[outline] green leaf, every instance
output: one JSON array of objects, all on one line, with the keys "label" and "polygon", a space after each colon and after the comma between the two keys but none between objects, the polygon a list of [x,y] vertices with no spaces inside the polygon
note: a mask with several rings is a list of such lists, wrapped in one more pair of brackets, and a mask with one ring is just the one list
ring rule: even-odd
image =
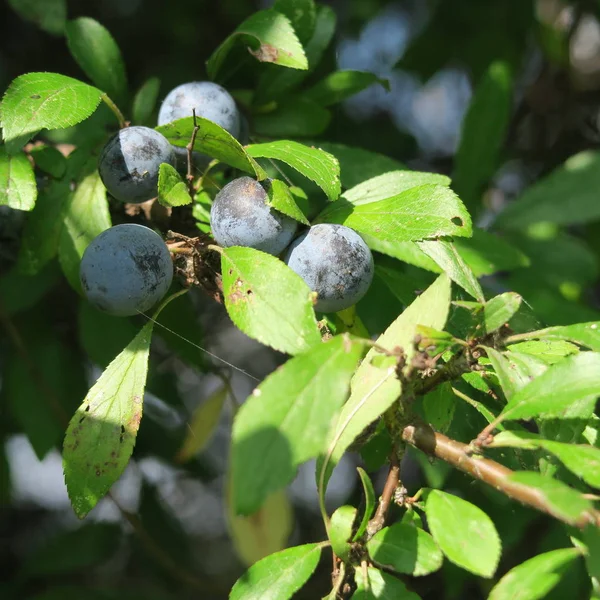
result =
[{"label": "green leaf", "polygon": [[13,323],[27,352],[27,359],[14,349],[6,356],[3,374],[2,401],[16,423],[27,437],[38,459],[42,460],[48,452],[58,444],[64,431],[64,423],[85,390],[85,376],[79,360],[61,341],[49,324],[34,313],[29,313]]},{"label": "green leaf", "polygon": [[443,269],[432,259],[421,250],[416,242],[403,242],[383,241],[370,236],[364,236],[363,236],[371,249],[385,254],[399,260],[437,274],[442,273]]},{"label": "green leaf", "polygon": [[506,292],[487,301],[484,307],[484,318],[486,333],[491,333],[499,329],[509,322],[519,309],[522,301],[522,297],[514,292]]},{"label": "green leaf", "polygon": [[137,125],[146,125],[150,121],[153,112],[156,106],[161,82],[157,77],[150,77],[141,86],[136,93],[133,100],[132,115],[133,123]]},{"label": "green leaf", "polygon": [[[360,433],[371,423],[386,411],[400,395],[402,387],[396,375],[394,366],[384,370],[371,365],[371,359],[379,354],[374,347],[369,352],[356,372],[352,381],[352,392],[348,401],[344,406],[336,425],[331,431],[327,449],[319,459],[317,467],[317,478],[320,497],[324,498],[325,489],[332,471],[344,453]],[[407,365],[412,355],[412,345],[417,325],[421,324],[443,329],[447,318],[450,301],[450,280],[443,274],[405,310],[377,341],[377,345],[391,351],[396,347],[402,347],[407,355]]]},{"label": "green leaf", "polygon": [[[266,175],[258,165],[248,155],[239,142],[224,129],[215,123],[207,119],[197,117],[196,121],[199,128],[194,145],[194,150],[208,155],[245,172],[255,175],[260,179],[264,179]],[[186,117],[155,128],[159,132],[172,144],[183,149],[190,143],[194,127],[194,117]]]},{"label": "green leaf", "polygon": [[389,243],[418,240],[425,238],[449,235],[467,236],[471,234],[471,220],[464,206],[451,190],[441,185],[427,184],[412,188],[384,200],[356,205],[342,198],[326,207],[318,216],[314,222],[325,222],[342,224],[370,237]]},{"label": "green leaf", "polygon": [[29,150],[29,154],[33,159],[37,168],[47,173],[56,179],[60,179],[65,174],[67,166],[67,161],[64,155],[58,150],[55,147],[46,145],[40,145],[34,147]]},{"label": "green leaf", "polygon": [[67,22],[65,30],[68,48],[77,63],[93,83],[115,100],[123,100],[127,94],[127,80],[124,63],[118,46],[108,30],[94,19],[86,17],[81,17]]},{"label": "green leaf", "polygon": [[352,535],[353,527],[357,514],[357,509],[352,506],[346,505],[338,508],[332,515],[329,528],[329,536],[333,552],[345,562],[349,561],[351,547],[350,546],[350,539]]},{"label": "green leaf", "polygon": [[249,514],[258,509],[268,494],[283,487],[292,481],[299,465],[318,455],[323,449],[332,423],[348,395],[350,379],[363,352],[363,346],[345,335],[335,337],[327,343],[318,343],[310,350],[291,359],[264,380],[239,410],[234,421],[233,432],[232,469],[233,503],[236,514]]},{"label": "green leaf", "polygon": [[89,392],[69,423],[65,437],[63,449],[63,462],[65,481],[73,509],[79,518],[85,517],[123,473],[132,453],[142,415],[143,400],[147,374],[149,351],[154,323],[151,319],[128,345],[108,366]]},{"label": "green leaf", "polygon": [[474,208],[481,207],[480,194],[498,166],[501,150],[510,118],[513,100],[513,80],[510,66],[507,62],[497,61],[491,64],[476,87],[467,112],[463,121],[460,143],[456,154],[453,181],[453,187],[467,205]]},{"label": "green leaf", "polygon": [[187,431],[181,448],[174,459],[178,462],[183,463],[189,460],[203,449],[210,440],[218,424],[224,403],[227,397],[228,392],[226,387],[220,387],[198,406],[194,412],[191,420],[187,425]]},{"label": "green leaf", "polygon": [[567,443],[544,439],[533,433],[517,431],[505,431],[497,434],[492,442],[491,447],[509,447],[533,450],[541,448],[556,456],[568,469],[593,487],[600,488],[600,449],[592,446]]},{"label": "green leaf", "polygon": [[569,356],[549,368],[537,378],[517,392],[503,410],[500,416],[504,419],[529,419],[540,416],[560,416],[572,403],[589,396],[596,396],[600,394],[600,353],[585,352],[575,355]]},{"label": "green leaf", "polygon": [[503,576],[490,593],[488,600],[537,600],[544,597],[555,587],[562,577],[565,569],[573,560],[580,556],[580,551],[575,548],[568,548],[555,550],[536,556],[516,566]]},{"label": "green leaf", "polygon": [[163,206],[170,207],[174,207],[183,206],[191,203],[192,199],[188,191],[187,185],[174,167],[167,163],[162,163],[159,168],[158,189],[158,200]]},{"label": "green leaf", "polygon": [[[402,170],[406,168],[403,164],[382,154],[359,148],[331,142],[318,142],[319,147],[333,155],[338,159],[340,165],[342,186],[346,189],[352,188],[377,176],[386,174],[390,172]],[[442,183],[443,175],[437,175],[435,182]]]},{"label": "green leaf", "polygon": [[342,70],[333,72],[309,89],[303,96],[323,106],[329,106],[340,102],[365,89],[374,84],[379,84],[389,92],[390,88],[389,81],[381,78],[371,72],[351,70]]},{"label": "green leaf", "polygon": [[282,213],[308,226],[311,224],[296,203],[288,185],[282,181],[277,179],[270,179],[267,186],[268,205]]},{"label": "green leaf", "polygon": [[77,291],[81,290],[79,274],[80,262],[85,250],[95,237],[111,226],[111,219],[109,211],[106,190],[96,170],[81,181],[64,210],[64,219],[59,241],[58,256],[62,269],[70,284]]},{"label": "green leaf", "polygon": [[417,243],[418,247],[428,256],[438,264],[448,275],[453,280],[478,301],[483,303],[485,299],[480,285],[472,271],[460,255],[452,242],[444,240],[425,240]]},{"label": "green leaf", "polygon": [[492,348],[486,347],[485,350],[498,377],[507,400],[510,400],[516,393],[527,385],[536,377],[542,374],[546,369],[546,365],[541,361],[532,356],[522,355],[513,352],[504,354]]},{"label": "green leaf", "polygon": [[426,502],[426,512],[428,524],[432,535],[435,541],[450,561],[462,568],[476,575],[487,578],[492,577],[496,570],[501,553],[501,542],[495,527],[488,515],[479,508],[463,499],[439,490],[430,490],[427,495]]},{"label": "green leaf", "polygon": [[532,339],[554,341],[566,340],[600,353],[600,321],[595,322],[581,323],[564,326],[552,327],[518,335],[519,339]]},{"label": "green leaf", "polygon": [[306,583],[318,564],[322,548],[322,544],[307,544],[294,547],[272,554],[255,564],[236,582],[229,596],[230,600],[287,600]]},{"label": "green leaf", "polygon": [[253,129],[257,134],[270,137],[307,137],[320,135],[327,127],[331,119],[331,113],[325,108],[309,99],[301,97],[286,99],[271,112],[255,116],[253,120]]},{"label": "green leaf", "polygon": [[519,343],[512,344],[507,347],[509,351],[517,352],[523,354],[530,354],[542,360],[549,365],[557,362],[569,355],[579,353],[579,347],[569,342],[560,340],[532,340]]},{"label": "green leaf", "polygon": [[585,529],[583,533],[583,539],[587,548],[586,559],[587,570],[591,577],[596,580],[596,586],[600,580],[600,529],[590,524]]},{"label": "green leaf", "polygon": [[367,567],[367,577],[368,581],[364,581],[362,569],[358,567],[355,571],[355,577],[357,589],[353,595],[351,600],[370,600],[374,599],[387,600],[421,600],[418,595],[408,590],[403,582],[388,574],[372,567]]},{"label": "green leaf", "polygon": [[230,534],[237,554],[245,565],[249,566],[266,557],[285,548],[290,535],[293,529],[293,508],[284,490],[280,490],[268,496],[259,510],[248,516],[234,515],[229,494],[227,504],[227,517]]},{"label": "green leaf", "polygon": [[368,523],[372,516],[375,509],[376,500],[374,488],[370,478],[366,472],[360,467],[356,467],[361,480],[365,498],[365,506],[363,515],[361,521],[353,538],[352,541],[357,541],[363,536],[367,529]]},{"label": "green leaf", "polygon": [[600,186],[600,151],[584,151],[570,157],[564,164],[528,188],[516,201],[509,204],[496,221],[497,226],[502,228],[523,229],[532,224],[540,222],[548,222],[566,225],[584,223],[600,219],[600,206],[593,191]]},{"label": "green leaf", "polygon": [[380,531],[366,544],[370,556],[378,565],[392,569],[398,572],[416,576],[423,576],[438,570],[442,566],[443,555],[430,534],[421,529],[409,524],[397,523]]},{"label": "green leaf", "polygon": [[6,315],[11,316],[27,310],[34,306],[62,279],[60,271],[55,263],[51,263],[35,275],[31,276],[22,274],[15,266],[0,277],[0,301]]},{"label": "green leaf", "polygon": [[114,554],[114,550],[118,545],[122,535],[121,527],[116,524],[102,523],[85,525],[80,528],[62,533],[50,539],[43,546],[28,557],[23,569],[28,577],[60,574],[89,569],[106,561]]},{"label": "green leaf", "polygon": [[248,45],[248,51],[259,61],[296,69],[308,70],[308,62],[301,45],[288,18],[273,9],[268,9],[257,12],[244,21],[211,55],[206,64],[208,74],[211,79],[215,79],[231,49],[238,40]]},{"label": "green leaf", "polygon": [[255,144],[245,147],[248,154],[255,158],[268,158],[282,161],[318,185],[325,193],[330,200],[336,200],[341,193],[340,172],[339,164],[336,158],[327,152],[317,148],[308,147],[297,142],[282,140],[260,144]]},{"label": "green leaf", "polygon": [[348,190],[343,193],[342,198],[357,206],[388,199],[408,190],[422,185],[431,184],[435,184],[447,187],[450,185],[450,179],[444,175],[433,173],[402,170],[395,170],[363,181],[357,185]]},{"label": "green leaf", "polygon": [[317,9],[314,0],[275,0],[273,8],[287,17],[299,39],[303,44],[312,37],[315,27],[317,13]]},{"label": "green leaf", "polygon": [[[298,87],[309,74],[320,62],[324,52],[329,45],[335,32],[336,14],[329,6],[318,5],[313,34],[303,47],[308,61],[309,70],[281,69],[275,66],[266,65],[255,92],[255,102],[260,105],[271,99],[276,98]],[[297,0],[289,0],[295,4]],[[298,0],[304,4],[304,0]]]},{"label": "green leaf", "polygon": [[0,146],[0,205],[8,206],[14,209],[29,211],[33,209],[37,198],[37,188],[33,168],[27,157],[24,153],[20,153],[12,155],[8,154],[4,146]]},{"label": "green leaf", "polygon": [[99,105],[103,91],[72,78],[52,73],[29,73],[18,77],[9,85],[0,105],[0,119],[7,148],[10,153],[14,153],[33,135],[43,129],[61,129],[77,124],[89,117]]},{"label": "green leaf", "polygon": [[37,273],[51,260],[56,256],[61,232],[63,225],[63,212],[70,202],[71,194],[68,183],[52,181],[40,192],[34,210],[30,213],[23,230],[17,263],[20,272],[29,275],[33,275]]},{"label": "green leaf", "polygon": [[476,277],[480,277],[484,275],[490,275],[499,271],[513,270],[529,266],[531,262],[527,256],[517,248],[499,236],[474,227],[472,238],[455,238],[454,244],[460,255],[473,271]]},{"label": "green leaf", "polygon": [[65,27],[67,12],[67,7],[66,0],[9,0],[10,6],[23,18],[36,24],[43,30],[54,35],[62,35]]},{"label": "green leaf", "polygon": [[320,342],[320,337],[314,313],[310,290],[302,278],[273,256],[250,248],[230,247],[222,250],[223,293],[228,314],[236,326],[251,337],[282,352],[293,354],[301,353]]},{"label": "green leaf", "polygon": [[456,401],[450,382],[445,382],[424,396],[423,401],[423,410],[426,421],[436,430],[445,433],[451,425],[455,410]]},{"label": "green leaf", "polygon": [[518,471],[509,476],[509,481],[533,488],[542,496],[544,501],[550,508],[550,514],[573,525],[593,508],[592,503],[587,500],[577,491],[562,482],[536,472],[528,471]]}]

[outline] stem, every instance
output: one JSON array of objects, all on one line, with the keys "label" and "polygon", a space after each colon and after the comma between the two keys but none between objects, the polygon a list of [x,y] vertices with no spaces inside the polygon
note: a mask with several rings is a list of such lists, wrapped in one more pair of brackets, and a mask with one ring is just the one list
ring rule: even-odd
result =
[{"label": "stem", "polygon": [[192,109],[193,117],[193,121],[194,127],[191,138],[190,143],[186,146],[187,154],[187,175],[188,189],[191,197],[193,198],[194,194],[194,187],[193,183],[194,179],[193,170],[193,149],[198,131],[199,131],[199,126],[197,125],[197,121],[195,108]]},{"label": "stem", "polygon": [[128,125],[123,115],[116,104],[114,103],[106,93],[102,93],[101,99],[110,109],[115,115],[119,123],[120,129],[126,128]]},{"label": "stem", "polygon": [[400,466],[397,455],[396,448],[393,448],[390,458],[390,466],[387,477],[377,510],[374,516],[369,522],[367,528],[367,535],[369,539],[375,535],[379,531],[383,528],[395,492],[399,485]]},{"label": "stem", "polygon": [[495,461],[477,456],[472,456],[472,449],[467,445],[452,439],[440,433],[434,432],[430,426],[423,423],[414,423],[405,427],[401,433],[403,440],[427,454],[441,459],[456,468],[489,485],[508,497],[549,515],[570,525],[574,525],[581,529],[592,522],[600,527],[600,512],[594,510],[582,513],[573,523],[555,511],[553,506],[539,490],[510,480],[513,471]]}]

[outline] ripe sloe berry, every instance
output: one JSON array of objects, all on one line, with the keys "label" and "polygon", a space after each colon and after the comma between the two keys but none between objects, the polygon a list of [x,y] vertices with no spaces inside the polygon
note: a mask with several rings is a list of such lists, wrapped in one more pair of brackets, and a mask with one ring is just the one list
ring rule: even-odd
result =
[{"label": "ripe sloe berry", "polygon": [[80,280],[85,296],[92,305],[104,312],[117,316],[130,316],[149,309],[165,295],[171,284],[173,275],[173,265],[168,248],[162,238],[150,228],[136,224],[123,224],[109,228],[97,236],[85,250],[80,267]]},{"label": "ripe sloe berry", "polygon": [[102,152],[99,161],[99,170],[100,176],[106,188],[117,200],[127,203],[140,203],[156,197],[158,193],[157,188],[160,163],[168,163],[175,167],[175,155],[171,145],[163,135],[152,129],[140,126],[134,126],[122,129],[107,143]]},{"label": "ripe sloe berry", "polygon": [[245,176],[229,182],[216,196],[211,209],[210,220],[213,237],[222,247],[237,246],[246,246],[275,255],[281,253],[291,241],[297,229],[297,222],[267,205],[267,193],[262,185],[250,177]]},{"label": "ripe sloe berry", "polygon": [[288,266],[304,279],[310,288],[318,293],[315,310],[322,312],[336,312],[352,306],[362,298],[368,290],[374,274],[374,265],[372,255],[367,245],[356,232],[345,226],[334,224],[318,224],[313,226],[297,238],[291,245],[285,255],[284,260]]}]

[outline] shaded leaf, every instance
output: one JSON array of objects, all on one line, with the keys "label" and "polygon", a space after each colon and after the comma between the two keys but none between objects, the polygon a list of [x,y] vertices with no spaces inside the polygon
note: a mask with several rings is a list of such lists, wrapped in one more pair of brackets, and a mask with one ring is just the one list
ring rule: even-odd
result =
[{"label": "shaded leaf", "polygon": [[183,206],[191,203],[192,199],[188,191],[187,185],[174,167],[167,163],[162,163],[159,168],[158,189],[158,200],[163,206],[170,207],[174,207]]},{"label": "shaded leaf", "polygon": [[215,79],[232,47],[238,40],[247,45],[250,53],[260,62],[274,63],[278,65],[296,69],[308,69],[308,62],[304,51],[288,18],[274,9],[267,9],[255,13],[238,26],[236,30],[215,50],[206,63],[208,75],[211,79]]},{"label": "shaded leaf", "polygon": [[490,593],[488,600],[513,600],[517,598],[521,600],[537,600],[546,596],[556,585],[562,577],[565,569],[571,561],[580,556],[580,552],[575,548],[569,548],[555,550],[536,556],[516,566],[503,576]]},{"label": "shaded leaf", "polygon": [[575,524],[580,519],[587,513],[592,510],[592,504],[582,496],[582,494],[562,482],[533,471],[522,471],[514,473],[509,477],[510,481],[534,488],[543,498],[546,503],[550,508],[550,514],[571,524]]},{"label": "shaded leaf", "polygon": [[491,333],[499,329],[509,322],[519,309],[522,301],[522,297],[514,292],[507,292],[493,298],[486,302],[483,313],[486,333]]},{"label": "shaded leaf", "polygon": [[69,77],[52,73],[28,73],[13,80],[6,91],[0,105],[0,119],[3,131],[3,138],[7,144],[7,150],[11,153],[15,152],[33,135],[43,129],[62,129],[76,124],[84,120],[94,112],[100,103],[102,92],[96,88]]},{"label": "shaded leaf", "polygon": [[275,0],[273,8],[284,15],[289,19],[292,26],[300,41],[303,43],[309,39],[313,34],[315,27],[317,13],[317,9],[314,0]]},{"label": "shaded leaf", "polygon": [[153,112],[156,106],[161,82],[157,77],[150,77],[141,86],[136,93],[133,100],[132,115],[133,123],[137,125],[146,125],[150,120]]},{"label": "shaded leaf", "polygon": [[433,260],[446,272],[448,276],[479,302],[484,302],[485,298],[480,285],[472,271],[458,252],[452,242],[444,240],[425,240],[417,243],[420,249]]},{"label": "shaded leaf", "polygon": [[282,161],[318,185],[325,193],[330,200],[334,200],[338,198],[341,192],[339,163],[335,157],[321,149],[306,146],[297,142],[284,140],[260,144],[255,144],[245,147],[248,154],[255,158],[269,158]]},{"label": "shaded leaf", "polygon": [[4,146],[0,146],[0,206],[4,205],[14,209],[29,211],[33,209],[37,198],[37,188],[33,168],[27,157],[24,153],[20,153],[12,155],[8,154]]},{"label": "shaded leaf", "polygon": [[67,22],[65,29],[67,44],[70,51],[76,62],[96,86],[117,101],[122,100],[127,96],[127,80],[124,63],[118,45],[108,30],[94,19],[87,17],[81,17]]},{"label": "shaded leaf", "polygon": [[509,121],[513,99],[513,80],[510,65],[502,60],[491,63],[476,87],[468,109],[463,121],[460,142],[455,158],[455,165],[453,179],[453,187],[469,207],[477,208],[480,203],[480,194],[498,166],[501,151]]},{"label": "shaded leaf", "polygon": [[[255,175],[260,179],[264,179],[266,175],[255,161],[251,159],[238,141],[227,131],[212,121],[196,116],[196,122],[199,128],[194,145],[194,149],[250,174]],[[159,132],[172,144],[183,149],[190,143],[194,127],[194,117],[186,117],[154,128]]]},{"label": "shaded leaf", "polygon": [[272,137],[308,137],[320,135],[327,127],[331,119],[331,114],[326,108],[309,99],[299,97],[297,98],[290,98],[280,103],[275,110],[264,115],[260,114],[255,116],[253,120],[253,130],[260,135]]},{"label": "shaded leaf", "polygon": [[47,173],[56,179],[60,179],[65,174],[67,166],[67,162],[65,157],[56,147],[45,145],[33,146],[29,151],[30,156],[34,159],[35,165],[37,168]]},{"label": "shaded leaf", "polygon": [[510,203],[497,219],[497,225],[502,228],[523,229],[532,224],[539,222],[548,222],[566,225],[589,222],[600,218],[600,206],[593,191],[600,185],[600,152],[587,150],[571,156],[565,163],[531,186],[514,202]]},{"label": "shaded leaf", "polygon": [[319,343],[307,352],[291,359],[264,380],[242,406],[236,416],[233,427],[232,474],[233,505],[236,513],[249,515],[260,506],[270,492],[282,488],[292,481],[300,464],[318,455],[322,450],[333,421],[348,394],[349,382],[363,351],[363,344],[354,342],[348,336],[337,336],[326,343]]},{"label": "shaded leaf", "polygon": [[63,216],[63,226],[61,230],[58,247],[58,258],[64,273],[71,286],[77,291],[81,290],[79,271],[81,259],[85,250],[95,237],[111,226],[111,222],[106,191],[97,171],[94,171],[80,182],[64,209]]},{"label": "shaded leaf", "polygon": [[[371,365],[372,358],[379,354],[374,347],[368,353],[353,377],[351,388],[351,396],[344,406],[336,425],[331,431],[328,444],[317,465],[317,478],[320,497],[323,498],[330,475],[344,453],[360,433],[371,423],[386,411],[400,395],[402,388],[394,366],[384,370]],[[448,314],[450,299],[450,280],[443,274],[402,313],[377,341],[377,345],[391,351],[398,346],[403,348],[409,365],[412,354],[412,345],[417,325],[421,324],[443,329]]]},{"label": "shaded leaf", "polygon": [[439,569],[443,561],[443,555],[431,536],[423,530],[412,525],[401,523],[397,523],[380,531],[366,544],[369,554],[375,563],[392,569],[398,572],[418,576],[426,575]]},{"label": "shaded leaf", "polygon": [[361,521],[353,538],[352,541],[357,541],[363,536],[367,529],[368,523],[372,516],[375,509],[376,498],[374,489],[370,478],[366,472],[361,467],[357,467],[357,470],[360,477],[363,488],[365,499],[365,506]]},{"label": "shaded leaf", "polygon": [[452,422],[455,410],[456,399],[452,391],[450,382],[444,382],[432,391],[425,395],[423,399],[423,410],[426,421],[435,429],[444,433],[448,430]]},{"label": "shaded leaf", "polygon": [[320,341],[321,337],[318,330],[312,303],[310,290],[302,278],[273,256],[250,248],[231,247],[222,249],[223,293],[228,313],[235,325],[251,337],[278,350],[292,354],[303,352]]},{"label": "shaded leaf", "polygon": [[309,89],[303,96],[323,106],[327,106],[341,102],[347,98],[365,89],[374,84],[379,84],[389,92],[390,90],[390,85],[388,81],[379,77],[374,73],[365,71],[347,70],[341,70],[333,72]]},{"label": "shaded leaf", "polygon": [[13,315],[31,308],[62,279],[60,271],[55,263],[50,263],[37,274],[31,276],[22,274],[15,266],[0,277],[0,300],[4,312],[9,316]]},{"label": "shaded leaf", "polygon": [[228,500],[228,525],[233,543],[237,554],[245,565],[249,566],[266,557],[285,548],[288,539],[293,529],[293,508],[285,492],[281,490],[268,496],[262,506],[255,512],[248,516],[233,515],[232,504]]},{"label": "shaded leaf", "polygon": [[67,7],[66,0],[9,0],[10,6],[23,18],[34,23],[44,30],[54,35],[62,35],[65,26],[67,13]]},{"label": "shaded leaf", "polygon": [[364,581],[362,569],[358,567],[355,571],[355,580],[358,587],[352,597],[352,600],[370,600],[374,599],[389,600],[419,600],[420,596],[408,590],[403,582],[388,574],[373,567],[368,567],[367,572],[368,581]]},{"label": "shaded leaf", "polygon": [[305,544],[307,545],[293,547],[270,555],[255,564],[236,582],[229,596],[230,600],[287,600],[307,582],[318,564],[322,548],[321,544]]},{"label": "shaded leaf", "polygon": [[178,462],[185,462],[201,451],[210,440],[219,421],[223,406],[228,394],[227,389],[225,386],[219,388],[213,393],[197,407],[188,426],[182,446],[174,459]]},{"label": "shaded leaf", "polygon": [[426,514],[431,533],[435,541],[450,561],[478,576],[489,578],[493,576],[496,570],[501,553],[501,542],[495,527],[488,515],[479,508],[463,499],[439,490],[431,490],[427,493],[426,504]]},{"label": "shaded leaf", "polygon": [[350,539],[352,535],[353,527],[357,514],[357,509],[352,506],[346,505],[340,507],[332,514],[328,532],[333,552],[345,562],[349,561],[350,551]]},{"label": "shaded leaf", "polygon": [[600,392],[600,353],[585,352],[569,356],[552,366],[515,394],[501,413],[502,419],[528,419],[540,416],[560,416],[572,403],[589,396],[598,396]]}]

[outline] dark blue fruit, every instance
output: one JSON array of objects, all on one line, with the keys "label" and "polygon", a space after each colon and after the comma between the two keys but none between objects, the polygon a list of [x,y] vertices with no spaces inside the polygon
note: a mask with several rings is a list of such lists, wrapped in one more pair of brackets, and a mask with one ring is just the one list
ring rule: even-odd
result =
[{"label": "dark blue fruit", "polygon": [[163,135],[152,129],[140,126],[135,126],[122,129],[105,145],[99,160],[99,170],[100,176],[108,192],[118,200],[127,203],[139,203],[152,199],[158,195],[157,187],[160,163],[168,163],[175,167],[175,155],[171,145]]},{"label": "dark blue fruit", "polygon": [[212,234],[217,243],[223,247],[236,246],[246,246],[275,255],[281,253],[291,241],[297,229],[297,222],[267,205],[268,196],[263,186],[252,178],[246,176],[231,181],[217,195],[212,205],[210,217]]},{"label": "dark blue fruit", "polygon": [[335,224],[319,224],[313,226],[297,238],[291,245],[285,255],[284,260],[289,267],[304,279],[310,288],[318,294],[315,310],[327,313],[340,311],[354,305],[366,294],[372,281],[374,270],[373,258],[369,248],[360,236],[350,228]]},{"label": "dark blue fruit", "polygon": [[131,316],[147,310],[163,298],[171,284],[173,276],[173,265],[169,251],[163,239],[151,229],[137,224],[121,224],[108,229],[97,236],[85,250],[80,267],[80,280],[85,296],[92,305],[104,312],[117,316]]}]

